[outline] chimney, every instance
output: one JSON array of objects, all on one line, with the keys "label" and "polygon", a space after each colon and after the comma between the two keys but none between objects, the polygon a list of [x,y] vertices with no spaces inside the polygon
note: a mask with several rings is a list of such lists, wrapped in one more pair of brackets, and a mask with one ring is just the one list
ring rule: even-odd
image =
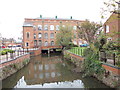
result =
[{"label": "chimney", "polygon": [[57,19],[57,16],[55,16],[55,19]]},{"label": "chimney", "polygon": [[69,18],[72,19],[72,16]]},{"label": "chimney", "polygon": [[40,15],[40,18],[42,18],[42,15]]}]

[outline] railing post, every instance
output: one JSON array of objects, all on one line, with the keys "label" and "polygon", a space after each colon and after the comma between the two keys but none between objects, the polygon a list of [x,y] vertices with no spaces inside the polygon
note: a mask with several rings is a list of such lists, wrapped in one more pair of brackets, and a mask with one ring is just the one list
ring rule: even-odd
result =
[{"label": "railing post", "polygon": [[28,47],[27,49],[27,54],[28,52]]},{"label": "railing post", "polygon": [[23,49],[23,55],[24,53],[24,47]]},{"label": "railing post", "polygon": [[8,62],[8,52],[6,55],[6,59]]},{"label": "railing post", "polygon": [[113,61],[114,59],[113,63],[115,66],[115,53],[113,53]]}]

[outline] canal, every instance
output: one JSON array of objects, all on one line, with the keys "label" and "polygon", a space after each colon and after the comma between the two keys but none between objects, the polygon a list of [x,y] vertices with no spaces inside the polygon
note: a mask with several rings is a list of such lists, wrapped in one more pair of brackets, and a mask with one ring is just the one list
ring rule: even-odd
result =
[{"label": "canal", "polygon": [[84,78],[83,79],[82,74],[74,73],[70,70],[75,68],[75,66],[69,62],[65,60],[64,60],[63,56],[59,53],[55,53],[57,54],[51,54],[49,57],[47,54],[41,55],[35,57],[31,57],[30,63],[26,66],[14,74],[2,81],[2,87],[5,88],[110,88],[108,87],[96,79],[92,77],[88,77]]}]

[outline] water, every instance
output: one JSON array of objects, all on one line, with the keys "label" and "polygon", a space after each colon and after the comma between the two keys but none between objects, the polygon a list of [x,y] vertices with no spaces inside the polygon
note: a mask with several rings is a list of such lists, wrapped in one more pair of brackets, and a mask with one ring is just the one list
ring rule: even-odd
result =
[{"label": "water", "polygon": [[96,79],[92,77],[82,78],[82,74],[79,74],[71,72],[72,71],[70,70],[75,68],[75,66],[69,62],[65,60],[64,59],[62,55],[58,54],[51,54],[50,56],[46,55],[41,55],[34,57],[32,57],[29,64],[16,73],[6,79],[2,81],[2,84],[3,88],[108,88],[107,86],[103,84],[99,81]]}]

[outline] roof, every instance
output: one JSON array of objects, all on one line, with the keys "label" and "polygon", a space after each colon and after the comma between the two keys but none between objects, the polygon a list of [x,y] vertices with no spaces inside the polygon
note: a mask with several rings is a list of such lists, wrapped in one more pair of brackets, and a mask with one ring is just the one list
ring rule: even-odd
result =
[{"label": "roof", "polygon": [[23,26],[27,26],[28,28],[28,26],[33,27],[33,23],[29,22],[24,22]]},{"label": "roof", "polygon": [[83,21],[81,20],[74,19],[68,18],[58,18],[46,17],[41,17],[43,18],[38,17],[36,18],[24,18],[27,19],[36,19],[47,20],[45,19],[54,20],[72,20]]}]

